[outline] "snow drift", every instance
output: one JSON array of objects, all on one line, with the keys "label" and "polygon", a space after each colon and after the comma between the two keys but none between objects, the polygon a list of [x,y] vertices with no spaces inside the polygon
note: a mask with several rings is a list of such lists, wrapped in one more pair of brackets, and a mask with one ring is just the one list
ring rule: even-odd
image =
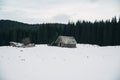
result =
[{"label": "snow drift", "polygon": [[78,44],[77,47],[77,48],[72,49],[67,48],[53,47],[45,45],[37,45],[36,47],[28,48],[22,48],[12,47],[8,46],[0,47],[0,80],[120,80],[120,46],[108,47],[101,47],[97,46],[87,45]]}]

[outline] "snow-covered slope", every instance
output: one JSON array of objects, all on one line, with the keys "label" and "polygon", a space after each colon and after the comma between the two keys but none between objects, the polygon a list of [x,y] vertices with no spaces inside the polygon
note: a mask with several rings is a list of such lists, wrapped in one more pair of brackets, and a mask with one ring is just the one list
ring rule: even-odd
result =
[{"label": "snow-covered slope", "polygon": [[8,46],[0,47],[0,80],[120,80],[120,46],[107,47],[103,47],[88,45],[79,44],[78,43],[77,48],[67,48],[53,47],[45,45],[37,45],[36,47],[28,48],[20,48],[12,47]]}]

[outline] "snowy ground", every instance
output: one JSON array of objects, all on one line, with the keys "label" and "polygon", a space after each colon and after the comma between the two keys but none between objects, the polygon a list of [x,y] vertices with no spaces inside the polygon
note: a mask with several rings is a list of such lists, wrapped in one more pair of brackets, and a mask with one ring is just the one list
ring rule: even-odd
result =
[{"label": "snowy ground", "polygon": [[95,46],[89,45],[78,44],[77,47],[78,48],[70,49],[72,48],[67,48],[53,47],[45,45],[37,45],[36,47],[28,48],[20,48],[12,47],[8,46],[0,47],[0,80],[120,80],[120,46],[104,47]]}]

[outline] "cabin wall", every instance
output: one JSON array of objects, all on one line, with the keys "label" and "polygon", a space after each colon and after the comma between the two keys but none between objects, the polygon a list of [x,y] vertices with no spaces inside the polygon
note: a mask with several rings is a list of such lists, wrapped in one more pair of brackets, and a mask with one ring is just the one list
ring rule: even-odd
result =
[{"label": "cabin wall", "polygon": [[64,47],[75,48],[76,48],[76,44],[64,44]]},{"label": "cabin wall", "polygon": [[56,46],[63,47],[74,48],[76,48],[76,44],[70,44],[58,43],[58,45]]}]

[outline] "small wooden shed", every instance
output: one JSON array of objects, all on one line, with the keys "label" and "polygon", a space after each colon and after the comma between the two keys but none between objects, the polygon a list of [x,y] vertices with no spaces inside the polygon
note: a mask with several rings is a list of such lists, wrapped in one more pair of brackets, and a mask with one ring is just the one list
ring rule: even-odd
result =
[{"label": "small wooden shed", "polygon": [[74,37],[72,36],[59,36],[55,42],[56,46],[62,47],[75,48],[76,48],[76,45],[77,43]]}]

